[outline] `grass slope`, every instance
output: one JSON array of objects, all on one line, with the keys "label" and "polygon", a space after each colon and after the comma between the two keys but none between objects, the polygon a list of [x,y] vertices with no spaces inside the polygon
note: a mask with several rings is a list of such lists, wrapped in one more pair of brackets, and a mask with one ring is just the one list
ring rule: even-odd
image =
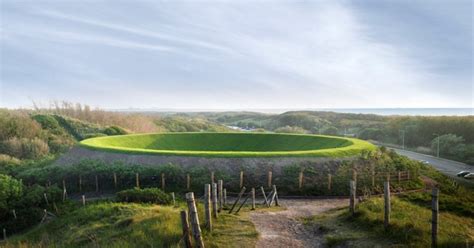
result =
[{"label": "grass slope", "polygon": [[[391,202],[392,206],[391,223],[389,230],[385,230],[383,224],[384,204],[382,198],[373,198],[358,205],[357,214],[354,218],[351,216],[346,208],[328,212],[326,214],[309,218],[304,220],[305,224],[313,226],[321,233],[323,234],[328,247],[340,246],[359,247],[381,246],[386,247],[429,247],[431,243],[431,210],[427,207],[422,206],[401,200],[397,197],[393,197]],[[438,239],[439,247],[464,247],[467,241],[472,244],[474,237],[474,220],[471,218],[463,217],[444,211],[440,212]]]},{"label": "grass slope", "polygon": [[[68,214],[62,215],[46,224],[35,228],[24,234],[11,237],[6,244],[0,244],[0,246],[11,247],[118,247],[122,248],[131,247],[183,247],[181,223],[180,218],[180,210],[185,208],[185,204],[181,202],[178,207],[164,206],[145,204],[137,204],[109,202],[90,203],[85,207],[80,207]],[[203,204],[199,204],[198,209],[206,247],[254,247],[258,236],[254,226],[248,218],[248,207],[242,211],[240,215],[227,214],[225,211],[221,213],[218,220],[213,222],[214,231],[210,233],[205,231],[203,219]]]},{"label": "grass slope", "polygon": [[100,150],[128,153],[170,155],[199,156],[226,157],[243,157],[294,156],[334,157],[353,156],[357,155],[363,150],[371,150],[376,148],[373,145],[367,142],[356,139],[329,136],[313,135],[279,134],[257,133],[165,133],[161,134],[147,134],[129,135],[110,137],[102,137],[84,140],[80,144],[85,147]]}]

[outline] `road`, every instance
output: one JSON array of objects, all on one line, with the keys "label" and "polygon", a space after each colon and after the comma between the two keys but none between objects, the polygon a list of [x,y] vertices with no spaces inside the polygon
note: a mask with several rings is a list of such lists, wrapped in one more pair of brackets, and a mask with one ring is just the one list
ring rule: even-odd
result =
[{"label": "road", "polygon": [[[453,176],[455,177],[457,173],[464,170],[474,172],[474,166],[459,162],[445,159],[439,158],[432,156],[418,153],[399,149],[393,148],[389,148],[395,150],[398,154],[406,156],[412,159],[422,161],[426,161],[441,172],[449,176]],[[469,181],[474,181],[473,179]]]}]

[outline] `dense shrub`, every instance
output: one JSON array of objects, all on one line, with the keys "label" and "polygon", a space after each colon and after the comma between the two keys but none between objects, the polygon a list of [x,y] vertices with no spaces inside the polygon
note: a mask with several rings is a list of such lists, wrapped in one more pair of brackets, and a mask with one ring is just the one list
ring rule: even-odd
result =
[{"label": "dense shrub", "polygon": [[124,202],[150,203],[159,204],[171,204],[171,196],[165,193],[161,190],[157,188],[149,188],[143,189],[135,188],[121,191],[116,194],[118,200]]},{"label": "dense shrub", "polygon": [[104,131],[105,134],[110,136],[113,135],[123,135],[128,133],[123,129],[119,127],[115,126],[109,126],[111,127],[107,127]]},{"label": "dense shrub", "polygon": [[8,211],[14,203],[16,201],[20,198],[23,192],[23,186],[21,181],[15,179],[10,176],[6,175],[0,174],[0,219],[3,219],[6,215]]},{"label": "dense shrub", "polygon": [[304,129],[300,127],[290,126],[284,126],[286,127],[282,127],[275,129],[276,134],[277,133],[299,133],[301,134],[306,133],[308,132]]},{"label": "dense shrub", "polygon": [[42,140],[38,138],[29,139],[25,138],[18,138],[14,137],[2,142],[0,145],[0,152],[20,159],[37,159],[43,157],[49,153],[49,145]]}]

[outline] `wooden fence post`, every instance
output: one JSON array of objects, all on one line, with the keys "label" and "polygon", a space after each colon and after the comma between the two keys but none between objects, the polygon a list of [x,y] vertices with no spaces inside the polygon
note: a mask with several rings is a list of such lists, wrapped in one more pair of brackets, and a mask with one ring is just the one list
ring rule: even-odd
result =
[{"label": "wooden fence post", "polygon": [[136,173],[135,175],[136,183],[136,187],[139,188],[140,188],[140,186],[139,173]]},{"label": "wooden fence post", "polygon": [[183,237],[185,248],[192,248],[191,240],[190,237],[189,224],[187,212],[184,210],[183,209],[180,213],[181,217],[181,221],[183,234]]},{"label": "wooden fence post", "polygon": [[355,213],[355,208],[356,190],[356,185],[354,180],[350,180],[350,211],[353,216]]},{"label": "wooden fence post", "polygon": [[172,202],[173,206],[176,206],[176,202],[175,193],[173,192],[171,192]]},{"label": "wooden fence post", "polygon": [[204,205],[205,221],[205,225],[207,229],[207,230],[212,231],[212,227],[211,210],[211,185],[209,184],[205,184],[204,189]]},{"label": "wooden fence post", "polygon": [[255,188],[253,188],[251,189],[252,201],[252,205],[251,210],[255,210]]},{"label": "wooden fence post", "polygon": [[47,207],[49,204],[48,198],[46,193],[43,194]]},{"label": "wooden fence post", "polygon": [[215,182],[215,173],[213,170],[211,173],[211,184]]},{"label": "wooden fence post", "polygon": [[410,180],[410,171],[409,170],[405,173],[407,173],[407,180]]},{"label": "wooden fence post", "polygon": [[249,198],[251,194],[251,192],[249,192],[244,200],[238,208],[235,213],[236,214],[238,213],[243,206],[247,201]]},{"label": "wooden fence post", "polygon": [[199,223],[198,212],[195,204],[194,193],[192,192],[188,192],[190,193],[186,193],[186,199],[190,216],[192,231],[195,241],[197,247],[199,248],[204,247],[204,244]]},{"label": "wooden fence post", "polygon": [[219,206],[218,211],[220,212],[222,210],[223,206],[223,180],[218,180],[218,200]]},{"label": "wooden fence post", "polygon": [[240,182],[239,185],[241,189],[243,187],[244,173],[241,169],[240,174]]},{"label": "wooden fence post", "polygon": [[371,165],[371,180],[372,188],[375,187],[375,171],[373,163]]},{"label": "wooden fence post", "polygon": [[431,237],[432,241],[432,245],[430,245],[434,248],[437,247],[438,224],[439,218],[439,205],[438,201],[439,197],[439,189],[437,188],[433,188],[432,193],[432,233]]},{"label": "wooden fence post", "polygon": [[166,186],[165,177],[165,173],[161,173],[161,187],[164,192],[165,190],[165,184]]},{"label": "wooden fence post", "polygon": [[7,240],[7,235],[6,230],[7,229],[3,228],[3,240]]},{"label": "wooden fence post", "polygon": [[300,170],[299,175],[298,179],[300,180],[298,180],[299,184],[299,189],[302,189],[303,185],[303,171],[301,171]]},{"label": "wooden fence post", "polygon": [[272,171],[268,171],[267,180],[267,184],[268,188],[271,188],[272,184]]},{"label": "wooden fence post", "polygon": [[216,218],[218,217],[218,211],[217,194],[217,185],[216,183],[212,183],[212,203],[213,217]]},{"label": "wooden fence post", "polygon": [[357,182],[357,178],[358,174],[357,176],[357,171],[354,167],[352,170],[352,179],[356,184]]},{"label": "wooden fence post", "polygon": [[267,205],[268,205],[268,202],[267,197],[265,193],[264,188],[263,186],[260,187],[264,200],[264,204]]},{"label": "wooden fence post", "polygon": [[113,174],[114,188],[117,189],[117,176],[115,172]]},{"label": "wooden fence post", "polygon": [[191,178],[189,172],[186,177],[186,189],[189,190],[190,188]]},{"label": "wooden fence post", "polygon": [[223,190],[223,205],[226,206],[227,202],[227,192],[225,187]]},{"label": "wooden fence post", "polygon": [[232,212],[236,205],[240,200],[242,196],[245,192],[246,189],[244,185],[239,193],[238,197],[233,204],[230,210],[229,209],[229,214],[232,213]]},{"label": "wooden fence post", "polygon": [[82,192],[82,177],[83,176],[79,175],[79,192]]},{"label": "wooden fence post", "polygon": [[17,219],[16,211],[14,208],[12,211],[14,218],[15,219]]},{"label": "wooden fence post", "polygon": [[401,171],[398,171],[398,183],[402,182],[401,181]]},{"label": "wooden fence post", "polygon": [[269,197],[270,197],[269,204],[268,206],[271,206],[275,200],[275,205],[278,206],[279,206],[277,195],[277,190],[276,185],[273,185],[272,188],[272,192]]},{"label": "wooden fence post", "polygon": [[63,181],[63,194],[62,201],[64,202],[67,198],[67,194],[66,183],[64,179]]},{"label": "wooden fence post", "polygon": [[82,195],[82,205],[85,206],[86,204],[86,200],[85,195]]},{"label": "wooden fence post", "polygon": [[390,196],[390,185],[389,181],[385,181],[384,184],[384,225],[385,229],[388,229],[390,222],[391,207]]},{"label": "wooden fence post", "polygon": [[99,182],[98,177],[99,176],[95,175],[95,182],[96,188],[96,192],[99,192]]},{"label": "wooden fence post", "polygon": [[330,174],[328,174],[328,191],[331,191],[332,187],[332,175]]}]

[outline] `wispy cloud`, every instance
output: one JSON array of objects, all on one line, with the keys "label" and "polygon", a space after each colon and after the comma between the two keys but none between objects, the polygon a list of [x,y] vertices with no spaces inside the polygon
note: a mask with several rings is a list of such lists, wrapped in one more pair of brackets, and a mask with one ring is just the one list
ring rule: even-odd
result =
[{"label": "wispy cloud", "polygon": [[[42,98],[40,87],[58,89],[53,96],[62,96],[105,107],[116,107],[248,108],[382,107],[456,107],[472,105],[472,56],[459,53],[457,61],[443,43],[425,40],[417,34],[424,31],[430,38],[440,36],[439,30],[426,31],[436,24],[448,35],[460,25],[464,28],[470,20],[457,16],[453,23],[444,14],[438,23],[427,23],[392,8],[368,6],[336,1],[318,1],[314,2],[267,2],[249,3],[215,2],[197,3],[149,2],[144,6],[116,3],[103,10],[103,6],[98,4],[38,4],[30,6],[9,2],[5,5],[9,11],[2,10],[2,84],[5,97],[0,104],[14,106],[28,103],[25,92],[34,99]],[[468,38],[449,39],[453,47],[458,47],[472,53],[472,47],[462,45],[471,42]],[[401,16],[410,21],[411,26],[392,27],[390,23],[398,23]],[[112,95],[127,97],[126,103],[117,97],[99,98],[105,88]],[[442,12],[421,8],[416,10],[436,18]],[[379,11],[385,11],[386,15],[379,15]]]}]

